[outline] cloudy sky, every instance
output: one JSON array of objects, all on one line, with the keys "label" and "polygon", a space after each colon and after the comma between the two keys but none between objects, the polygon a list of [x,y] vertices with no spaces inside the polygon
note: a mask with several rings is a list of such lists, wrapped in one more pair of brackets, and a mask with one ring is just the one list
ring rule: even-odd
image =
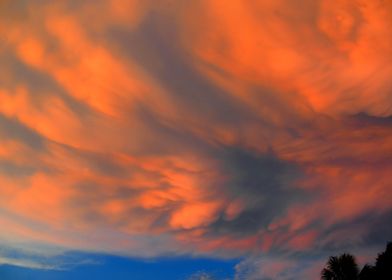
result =
[{"label": "cloudy sky", "polygon": [[316,279],[328,255],[346,252],[356,253],[360,264],[372,259],[392,235],[392,2],[387,0],[229,0],[115,0],[57,1],[0,0],[0,265],[0,275],[6,279],[27,279],[26,269],[38,279],[82,279],[88,271],[99,276],[120,271],[116,278],[157,279],[150,271],[161,272],[161,279],[228,279],[265,280]]}]

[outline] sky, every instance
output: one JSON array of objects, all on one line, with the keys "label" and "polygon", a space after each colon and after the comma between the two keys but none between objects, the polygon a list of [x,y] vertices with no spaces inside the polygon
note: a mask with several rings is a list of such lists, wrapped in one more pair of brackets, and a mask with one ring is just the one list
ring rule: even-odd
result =
[{"label": "sky", "polygon": [[55,1],[0,0],[0,278],[5,279],[85,279],[87,275],[95,275],[96,279],[113,279],[268,280],[317,279],[328,256],[345,252],[355,253],[360,265],[372,260],[392,236],[392,2],[387,0],[229,0],[73,0]]}]

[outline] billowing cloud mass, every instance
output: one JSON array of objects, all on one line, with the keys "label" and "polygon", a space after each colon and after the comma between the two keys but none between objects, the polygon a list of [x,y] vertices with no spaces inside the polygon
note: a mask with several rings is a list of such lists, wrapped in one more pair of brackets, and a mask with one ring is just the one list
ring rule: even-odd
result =
[{"label": "billowing cloud mass", "polygon": [[[250,257],[237,266],[238,279],[289,279],[295,275],[318,275],[320,261],[330,254],[347,250],[358,252],[362,259],[383,246],[392,235],[392,7],[391,1],[337,0],[183,1],[179,0],[17,1],[0,1],[0,245],[16,249],[22,247],[34,255],[56,254],[57,250],[99,251],[139,257],[173,254],[208,255],[222,257]],[[0,262],[11,259],[0,255]]]}]

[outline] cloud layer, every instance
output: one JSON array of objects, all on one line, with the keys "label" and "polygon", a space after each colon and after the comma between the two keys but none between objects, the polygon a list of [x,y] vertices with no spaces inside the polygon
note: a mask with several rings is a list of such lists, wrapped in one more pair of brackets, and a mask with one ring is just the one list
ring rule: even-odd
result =
[{"label": "cloud layer", "polygon": [[136,0],[108,1],[27,2],[22,1],[0,1],[0,193],[0,236],[3,244],[16,247],[22,242],[33,247],[43,244],[66,250],[100,251],[144,257],[166,254],[204,254],[218,256],[253,256],[240,267],[267,262],[268,268],[263,277],[287,279],[283,271],[299,272],[294,267],[343,249],[359,251],[364,257],[376,247],[382,247],[392,231],[389,221],[392,214],[392,84],[390,78],[392,74],[392,6],[388,1],[311,0],[215,1],[140,1]]}]

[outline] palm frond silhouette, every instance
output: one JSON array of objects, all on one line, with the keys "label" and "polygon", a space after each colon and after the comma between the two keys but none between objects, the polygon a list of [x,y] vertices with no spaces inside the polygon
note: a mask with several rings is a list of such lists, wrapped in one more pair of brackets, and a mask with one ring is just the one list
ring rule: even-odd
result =
[{"label": "palm frond silhouette", "polygon": [[353,255],[347,254],[343,254],[337,257],[335,256],[331,256],[328,261],[326,267],[322,270],[321,275],[321,280],[354,280],[358,279],[359,269],[355,259]]}]

